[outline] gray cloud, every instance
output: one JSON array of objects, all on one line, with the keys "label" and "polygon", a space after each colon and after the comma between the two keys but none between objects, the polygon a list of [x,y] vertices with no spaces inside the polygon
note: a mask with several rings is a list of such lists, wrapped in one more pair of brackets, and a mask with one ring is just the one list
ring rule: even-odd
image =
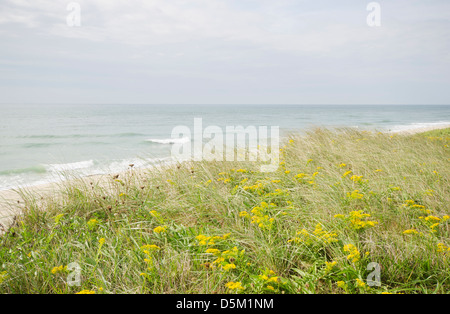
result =
[{"label": "gray cloud", "polygon": [[450,82],[450,4],[446,1],[381,1],[382,27],[368,27],[366,23],[366,2],[351,0],[344,1],[254,0],[229,1],[209,0],[175,0],[129,1],[103,0],[77,1],[81,7],[81,27],[66,26],[67,4],[71,1],[23,0],[5,0],[0,5],[0,39],[2,43],[0,54],[0,102],[47,102],[234,103],[450,103],[450,92],[447,87]]}]

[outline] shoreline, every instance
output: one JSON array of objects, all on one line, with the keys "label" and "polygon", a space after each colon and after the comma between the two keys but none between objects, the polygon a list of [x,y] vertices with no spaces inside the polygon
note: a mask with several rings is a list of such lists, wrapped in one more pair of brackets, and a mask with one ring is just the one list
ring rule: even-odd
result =
[{"label": "shoreline", "polygon": [[23,209],[25,202],[22,195],[29,195],[36,199],[44,199],[51,195],[61,195],[66,184],[80,184],[87,185],[91,184],[103,188],[108,189],[115,179],[115,175],[123,180],[124,178],[128,179],[132,176],[140,176],[157,167],[153,168],[130,168],[126,171],[115,173],[99,174],[63,180],[19,188],[3,190],[0,191],[0,235],[5,232],[14,222],[16,216],[20,215]]},{"label": "shoreline", "polygon": [[396,131],[390,131],[386,133],[389,133],[401,134],[410,135],[417,134],[426,132],[434,130],[438,130],[443,129],[450,128],[450,124],[439,124],[441,125],[429,126],[418,127],[411,129],[402,130]]},{"label": "shoreline", "polygon": [[[88,183],[92,182],[103,187],[108,184],[113,180],[114,175],[118,175],[122,177],[131,174],[131,173],[139,175],[153,168],[131,168],[123,172],[93,175],[84,177],[64,180],[42,184],[35,185],[19,188],[0,190],[0,234],[6,231],[14,220],[16,216],[20,214],[23,208],[24,202],[21,194],[32,195],[38,197],[44,198],[56,192],[61,193],[61,186],[69,182],[79,182]],[[396,131],[386,131],[387,134],[409,135],[418,134],[429,131],[450,128],[450,124],[443,124],[434,126],[418,127],[413,129]]]}]

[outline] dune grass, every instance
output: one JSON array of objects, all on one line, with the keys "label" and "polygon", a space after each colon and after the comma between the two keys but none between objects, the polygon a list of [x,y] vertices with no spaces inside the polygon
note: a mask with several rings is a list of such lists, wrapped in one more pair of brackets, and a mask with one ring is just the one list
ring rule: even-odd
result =
[{"label": "dune grass", "polygon": [[[155,169],[143,175],[131,170],[129,175],[110,180],[108,186],[93,184],[66,184],[59,197],[41,200],[28,197],[24,214],[6,234],[0,237],[0,293],[11,293],[296,293],[447,293],[450,287],[449,184],[450,154],[448,133],[404,136],[348,130],[332,131],[317,129],[303,136],[293,135],[280,151],[280,168],[274,173],[259,173],[257,164],[241,162],[197,162],[160,170]],[[368,278],[377,281],[373,274],[379,268],[381,285],[372,285]],[[79,273],[80,285],[70,285]]]}]

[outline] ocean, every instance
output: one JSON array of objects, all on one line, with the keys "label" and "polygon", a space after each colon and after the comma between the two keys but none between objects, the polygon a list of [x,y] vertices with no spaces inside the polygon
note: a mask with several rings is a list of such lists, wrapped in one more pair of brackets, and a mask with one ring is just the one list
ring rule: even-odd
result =
[{"label": "ocean", "polygon": [[148,167],[155,164],[171,161],[172,131],[175,126],[186,126],[193,129],[194,118],[202,118],[203,127],[215,125],[224,128],[228,126],[278,126],[282,135],[292,131],[302,132],[315,127],[337,128],[342,127],[355,127],[366,130],[398,131],[450,123],[450,106],[444,105],[318,105],[135,105],[70,105],[66,104],[56,105],[13,105],[1,104],[0,109],[0,190],[23,187],[57,181],[69,173],[78,176],[121,172],[127,169],[130,163],[138,167]]}]

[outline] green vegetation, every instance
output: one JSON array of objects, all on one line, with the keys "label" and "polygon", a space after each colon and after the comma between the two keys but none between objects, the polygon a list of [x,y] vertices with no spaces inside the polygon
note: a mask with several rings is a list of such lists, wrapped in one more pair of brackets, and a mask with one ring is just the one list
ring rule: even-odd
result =
[{"label": "green vegetation", "polygon": [[[447,128],[443,129],[438,129],[425,132],[419,134],[420,136],[433,137],[450,137],[450,128]],[[448,138],[447,140],[449,140]]]},{"label": "green vegetation", "polygon": [[[449,176],[450,163],[449,138],[435,134],[424,136],[404,136],[346,130],[335,132],[317,129],[302,136],[293,136],[280,151],[280,168],[274,173],[261,173],[257,164],[240,162],[199,162],[179,165],[165,170],[153,170],[143,174],[133,170],[130,175],[108,180],[108,184],[68,184],[62,189],[61,196],[42,200],[26,197],[26,212],[9,231],[0,238],[0,293],[182,293],[447,293],[450,287]],[[369,286],[366,277],[376,269],[366,267],[373,262],[381,266],[381,286]],[[71,263],[80,265],[81,286],[71,286],[66,283],[76,270]]]}]

